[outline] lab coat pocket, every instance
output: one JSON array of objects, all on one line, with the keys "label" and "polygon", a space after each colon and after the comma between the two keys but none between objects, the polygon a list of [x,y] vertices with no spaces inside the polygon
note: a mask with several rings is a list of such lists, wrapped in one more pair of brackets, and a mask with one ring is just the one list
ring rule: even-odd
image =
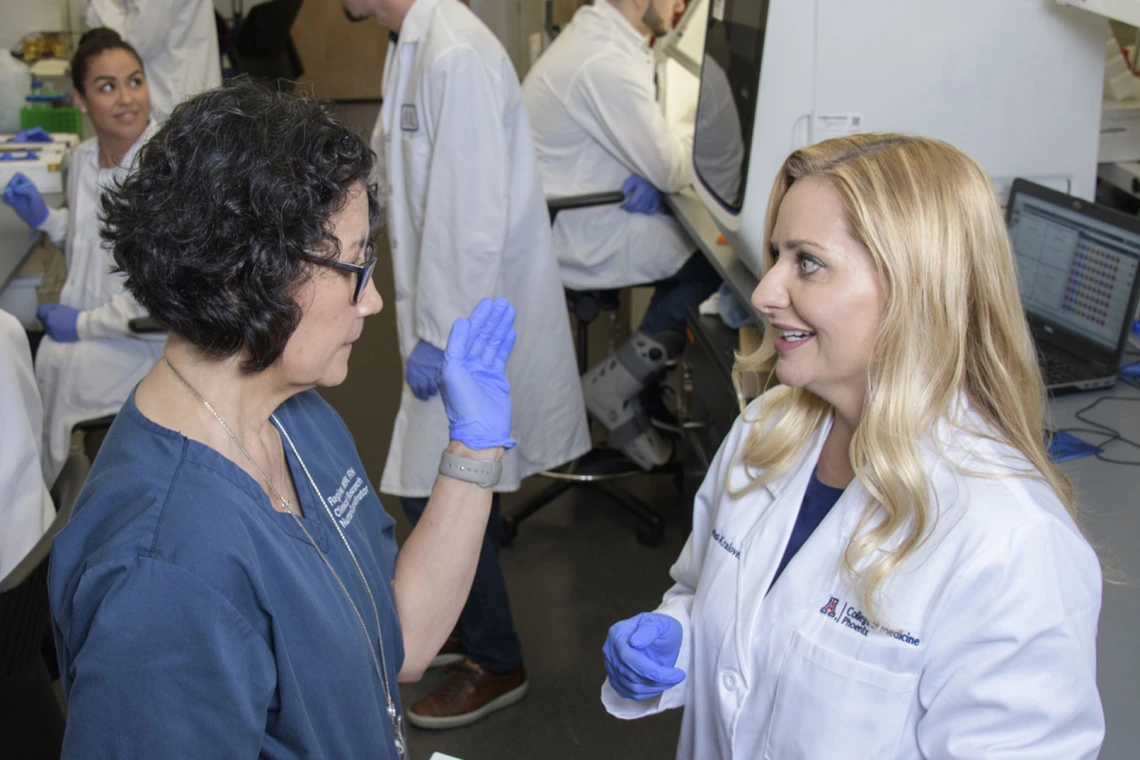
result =
[{"label": "lab coat pocket", "polygon": [[891,757],[899,741],[917,681],[917,674],[892,672],[829,650],[796,632],[787,650],[780,670],[764,754],[765,760],[804,760],[828,757],[882,759]]},{"label": "lab coat pocket", "polygon": [[404,180],[407,189],[408,211],[414,229],[421,230],[423,229],[431,163],[431,142],[425,134],[419,133],[404,134],[402,140]]}]

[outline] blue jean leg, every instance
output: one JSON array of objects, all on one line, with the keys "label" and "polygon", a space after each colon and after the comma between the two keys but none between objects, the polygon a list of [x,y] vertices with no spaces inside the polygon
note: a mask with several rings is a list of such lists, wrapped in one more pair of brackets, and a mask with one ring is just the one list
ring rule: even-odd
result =
[{"label": "blue jean leg", "polygon": [[673,277],[658,282],[640,327],[643,332],[651,336],[665,331],[684,333],[687,309],[700,304],[719,288],[722,279],[703,255],[698,252],[693,255]]},{"label": "blue jean leg", "polygon": [[[514,628],[505,582],[498,558],[501,531],[500,494],[494,494],[489,522],[484,533],[472,587],[457,624],[457,631],[470,659],[484,669],[494,673],[506,673],[522,662],[520,642]],[[427,504],[427,498],[401,497],[401,503],[406,515],[413,526],[417,524]]]}]

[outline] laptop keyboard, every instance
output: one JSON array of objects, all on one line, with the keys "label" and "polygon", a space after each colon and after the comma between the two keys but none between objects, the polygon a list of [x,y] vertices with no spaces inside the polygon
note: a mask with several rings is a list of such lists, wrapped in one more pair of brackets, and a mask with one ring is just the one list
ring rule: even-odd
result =
[{"label": "laptop keyboard", "polygon": [[1091,379],[1103,375],[1103,372],[1086,363],[1058,354],[1038,350],[1038,357],[1039,363],[1046,386]]}]

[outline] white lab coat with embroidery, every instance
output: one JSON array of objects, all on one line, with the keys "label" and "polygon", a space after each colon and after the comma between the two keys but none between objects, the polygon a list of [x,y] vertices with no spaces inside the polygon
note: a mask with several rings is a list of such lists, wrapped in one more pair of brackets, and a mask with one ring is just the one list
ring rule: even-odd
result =
[{"label": "white lab coat with embroidery", "polygon": [[[691,183],[692,136],[667,123],[655,98],[653,56],[646,39],[607,1],[582,7],[526,75],[522,90],[532,125],[544,192],[550,198],[619,190],[630,174],[637,173],[663,192],[676,192]],[[616,205],[560,211],[553,228],[554,247],[565,286],[574,289],[613,288],[654,282],[673,276],[697,249],[675,218],[666,214],[630,214]]]},{"label": "white lab coat with embroidery", "polygon": [[[455,319],[466,316],[482,298],[505,296],[516,309],[517,342],[507,368],[513,407],[512,434],[519,444],[505,454],[498,491],[516,491],[522,478],[569,461],[591,446],[565,302],[550,244],[550,230],[527,119],[514,69],[501,44],[467,7],[454,0],[416,0],[403,21],[398,41],[389,45],[384,74],[383,103],[372,141],[387,183],[387,224],[393,262],[399,351],[405,363],[419,339],[443,349]],[[428,496],[437,473],[440,453],[448,443],[448,425],[439,394],[426,401],[417,400],[405,383],[380,490],[397,496]]]},{"label": "white lab coat with embroidery", "polygon": [[0,418],[5,426],[0,440],[0,492],[4,495],[0,502],[0,579],[4,578],[26,555],[49,527],[55,516],[55,508],[41,474],[40,459],[42,408],[35,381],[27,335],[19,320],[0,309]]},{"label": "white lab coat with embroidery", "polygon": [[209,0],[89,0],[87,23],[92,28],[102,26],[113,29],[136,49],[143,61],[149,87],[152,112],[157,119],[164,119],[182,101],[204,90],[221,86],[221,68],[213,3]]},{"label": "white lab coat with embroidery", "polygon": [[125,290],[123,275],[111,271],[114,264],[110,251],[104,247],[99,236],[98,203],[103,189],[130,169],[139,148],[156,129],[153,121],[115,169],[98,168],[98,140],[92,137],[78,145],[72,155],[67,178],[67,209],[53,209],[40,227],[65,253],[68,274],[60,296],[60,303],[81,310],[77,323],[78,341],[60,344],[45,335],[39,346],[35,362],[36,377],[44,404],[43,447],[43,472],[45,483],[53,483],[67,458],[72,430],[77,423],[116,414],[128,395],[164,352],[165,335],[132,335],[128,321],[147,313]]},{"label": "white lab coat with embroidery", "polygon": [[[927,440],[923,452],[941,513],[930,537],[886,582],[882,607],[889,636],[869,622],[858,592],[841,568],[842,557],[869,496],[856,478],[765,595],[792,530],[811,473],[831,424],[829,419],[788,472],[748,494],[733,498],[725,488],[741,489],[749,480],[736,458],[751,427],[738,419],[719,451],[696,498],[692,533],[670,574],[676,581],[657,610],[680,620],[685,635],[677,666],[688,674],[684,682],[645,702],[623,699],[605,682],[601,696],[609,713],[631,719],[675,707],[685,707],[677,758],[875,758],[1009,758],[1071,760],[1096,757],[1104,735],[1104,718],[1096,685],[1095,648],[1102,580],[1097,557],[1046,483],[1027,477],[992,477],[1013,467],[1025,471],[1029,464],[1013,450],[974,435],[938,427],[947,460]],[[765,396],[751,404],[743,417],[753,420]],[[965,412],[970,425],[981,426],[978,415]],[[979,474],[955,472],[946,460]]]}]

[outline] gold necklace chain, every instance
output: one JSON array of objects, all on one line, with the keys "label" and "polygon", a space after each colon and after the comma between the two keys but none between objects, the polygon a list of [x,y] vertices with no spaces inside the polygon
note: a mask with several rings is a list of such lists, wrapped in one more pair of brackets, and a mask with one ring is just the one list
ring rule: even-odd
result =
[{"label": "gold necklace chain", "polygon": [[285,438],[343,542],[356,568],[367,593],[374,613],[379,651],[379,659],[371,644],[371,637],[362,615],[343,581],[299,517],[290,507],[289,501],[282,496],[233,431],[224,421],[209,402],[180,374],[164,356],[163,361],[176,378],[202,402],[266,481],[269,487],[305,535],[342,590],[362,628],[377,677],[381,684],[394,736],[394,742],[399,758],[405,760],[409,757],[403,719],[394,703],[387,674],[383,639],[377,605],[372,591],[360,564],[345,535],[315,482],[299,452],[284,427],[275,415],[271,415],[272,422]]}]

